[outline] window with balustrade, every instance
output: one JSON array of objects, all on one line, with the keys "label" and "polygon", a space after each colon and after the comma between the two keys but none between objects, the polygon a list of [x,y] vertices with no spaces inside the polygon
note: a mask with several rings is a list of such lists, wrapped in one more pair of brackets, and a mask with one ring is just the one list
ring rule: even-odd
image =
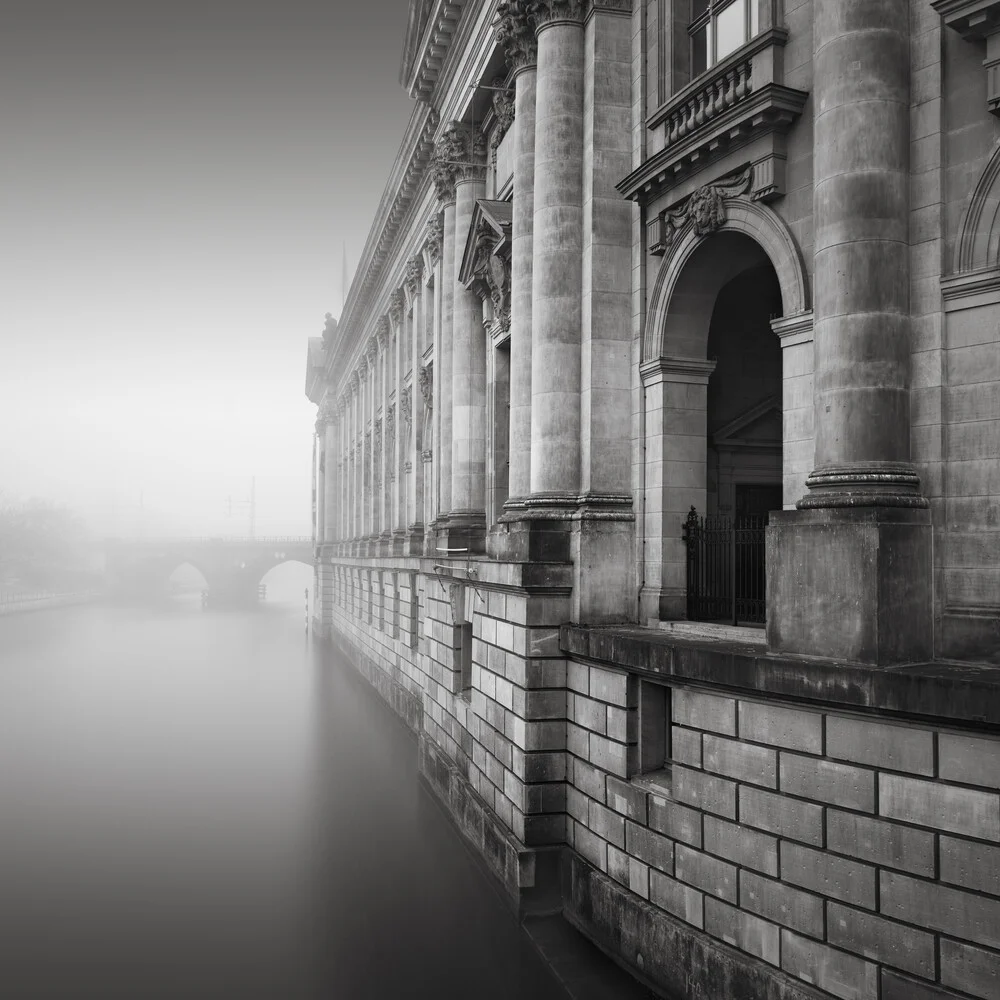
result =
[{"label": "window with balustrade", "polygon": [[759,32],[759,0],[692,0],[692,19],[688,29],[691,41],[692,78],[696,77],[743,45]]}]

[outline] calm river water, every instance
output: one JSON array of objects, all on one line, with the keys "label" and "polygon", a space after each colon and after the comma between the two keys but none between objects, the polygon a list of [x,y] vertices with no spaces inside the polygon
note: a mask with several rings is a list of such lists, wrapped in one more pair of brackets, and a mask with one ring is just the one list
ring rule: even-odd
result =
[{"label": "calm river water", "polygon": [[203,612],[194,599],[150,609],[87,607],[0,618],[0,995],[17,1000],[199,998],[538,998],[563,996],[520,929],[417,780],[415,744],[359,680],[306,637],[301,607],[266,607],[251,613]]}]

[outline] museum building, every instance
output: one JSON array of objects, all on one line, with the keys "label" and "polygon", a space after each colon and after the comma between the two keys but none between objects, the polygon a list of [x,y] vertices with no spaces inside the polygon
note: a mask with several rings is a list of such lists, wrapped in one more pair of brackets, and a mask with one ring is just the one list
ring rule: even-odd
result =
[{"label": "museum building", "polygon": [[557,910],[643,982],[682,996],[923,1000],[1000,997],[1000,82],[1000,1],[964,0],[411,0],[399,80],[415,103],[341,317],[308,343],[306,391],[318,408],[313,472],[319,627],[418,735],[421,774],[521,913]]}]

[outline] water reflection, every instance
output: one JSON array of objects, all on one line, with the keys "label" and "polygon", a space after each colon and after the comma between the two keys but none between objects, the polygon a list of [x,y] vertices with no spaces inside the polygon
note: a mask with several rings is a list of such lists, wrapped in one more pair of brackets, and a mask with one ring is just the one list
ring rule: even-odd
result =
[{"label": "water reflection", "polygon": [[31,998],[302,997],[546,997],[559,995],[537,957],[465,852],[456,834],[416,783],[414,744],[358,679],[311,644],[305,632],[302,601],[268,601],[255,612],[203,613],[195,596],[154,608],[80,608],[0,619],[0,995]]}]

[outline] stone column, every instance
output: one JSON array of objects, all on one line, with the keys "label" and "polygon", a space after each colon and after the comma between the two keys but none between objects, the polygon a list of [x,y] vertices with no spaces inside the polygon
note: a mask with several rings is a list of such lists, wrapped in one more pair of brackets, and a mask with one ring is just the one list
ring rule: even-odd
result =
[{"label": "stone column", "polygon": [[496,32],[498,42],[504,47],[508,64],[514,72],[515,112],[514,123],[511,282],[510,367],[509,495],[506,507],[517,508],[519,500],[530,492],[532,354],[531,349],[536,103],[536,69],[537,47],[534,23],[523,0],[499,4]]},{"label": "stone column", "polygon": [[337,497],[339,478],[338,472],[339,450],[336,443],[339,429],[336,410],[336,402],[331,393],[327,400],[327,424],[325,433],[326,471],[325,478],[326,482],[324,506],[324,543],[333,543],[337,539],[336,522],[338,511]]},{"label": "stone column", "polygon": [[393,458],[389,441],[390,399],[395,383],[395,366],[392,347],[394,339],[400,335],[404,302],[402,293],[395,289],[390,298],[389,323],[380,330],[378,337],[380,364],[380,378],[378,407],[381,411],[380,424],[380,488],[376,506],[380,513],[379,525],[380,535],[385,539],[390,539],[394,526],[393,518],[392,485]]},{"label": "stone column", "polygon": [[437,145],[432,169],[432,173],[443,215],[442,231],[441,292],[440,324],[436,341],[434,381],[436,390],[435,408],[438,424],[438,440],[435,446],[437,457],[437,506],[435,517],[439,526],[443,527],[452,508],[452,351],[455,257],[455,169],[451,162],[450,143],[442,136]]},{"label": "stone column", "polygon": [[581,0],[540,0],[535,5],[538,53],[537,60],[532,290],[531,436],[530,493],[547,495],[552,500],[576,499],[580,488],[580,371],[582,278],[584,37]]},{"label": "stone column", "polygon": [[318,533],[317,529],[318,523],[318,435],[314,429],[312,456],[312,480],[311,487],[312,509],[312,536],[314,545],[318,544]]},{"label": "stone column", "polygon": [[777,652],[806,653],[879,666],[925,659],[932,655],[930,516],[909,456],[909,359],[910,347],[908,233],[910,75],[909,62],[909,3],[905,0],[870,0],[864,3],[817,0],[814,4],[814,373],[815,460],[799,510],[772,513],[767,547],[768,645]]},{"label": "stone column", "polygon": [[424,469],[421,453],[422,449],[418,402],[420,397],[418,384],[422,349],[422,336],[426,321],[426,313],[424,286],[424,257],[416,254],[408,263],[406,275],[406,289],[412,305],[412,320],[406,345],[407,363],[402,367],[410,369],[410,383],[402,392],[397,422],[403,468],[407,486],[405,493],[405,509],[401,503],[401,525],[406,531],[405,554],[419,554],[422,548]]},{"label": "stone column", "polygon": [[926,506],[909,454],[909,365],[910,343],[909,290],[909,5],[906,0],[876,0],[863,4],[818,0],[814,17],[814,137],[815,301],[814,305],[815,371],[815,464],[801,508],[849,506]]},{"label": "stone column", "polygon": [[[369,340],[367,350],[368,372],[368,431],[366,436],[368,458],[369,492],[367,506],[368,520],[367,535],[373,539],[378,533],[377,509],[378,495],[376,465],[376,436],[378,432],[376,425],[379,394],[378,389],[379,370],[378,365],[378,336],[376,332]],[[380,328],[387,321],[384,316],[379,324]]]},{"label": "stone column", "polygon": [[325,474],[326,458],[326,417],[325,402],[320,403],[315,428],[317,439],[317,452],[318,464],[317,487],[316,541],[320,546],[325,542],[325,535],[326,478]]},{"label": "stone column", "polygon": [[353,540],[358,537],[358,514],[359,510],[358,493],[358,461],[357,457],[359,394],[360,379],[357,371],[353,371],[350,377],[349,386],[350,428],[349,447],[351,459],[351,466],[349,508],[348,516],[350,520],[348,533],[348,537]]},{"label": "stone column", "polygon": [[450,160],[455,165],[456,193],[454,241],[451,399],[452,405],[451,507],[448,522],[448,547],[482,551],[485,543],[486,421],[486,352],[482,300],[476,293],[466,288],[459,275],[477,200],[485,195],[486,150],[483,135],[455,121],[445,130],[444,139],[448,144]]}]

